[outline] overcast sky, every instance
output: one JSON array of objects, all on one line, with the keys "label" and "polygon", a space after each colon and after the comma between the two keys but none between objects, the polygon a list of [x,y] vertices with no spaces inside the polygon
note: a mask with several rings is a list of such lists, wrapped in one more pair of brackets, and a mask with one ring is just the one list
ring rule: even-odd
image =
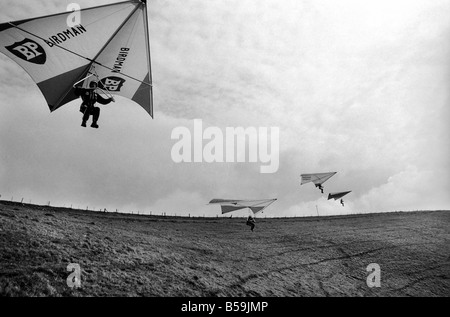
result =
[{"label": "overcast sky", "polygon": [[[0,198],[44,204],[125,211],[216,216],[220,211],[220,207],[206,204],[213,198],[279,199],[263,213],[267,216],[300,216],[351,213],[430,209],[450,209],[450,127],[450,0],[228,0],[224,1],[186,0],[181,1],[151,0],[148,4],[155,116],[153,120],[139,105],[118,96],[115,103],[102,107],[98,130],[80,127],[79,101],[74,101],[51,113],[39,89],[25,71],[4,55],[0,55]],[[194,130],[194,119],[201,119],[204,127],[217,127],[225,131],[225,127],[278,127],[280,132],[279,168],[276,173],[260,174],[261,163],[175,163],[171,157],[171,149],[177,141],[171,138],[172,131],[179,126]],[[63,12],[71,1],[1,1],[0,22],[4,22]],[[324,195],[311,184],[300,185],[300,173],[339,172],[324,184]],[[345,198],[345,207],[327,198],[328,192],[352,190]],[[82,8],[112,1],[78,1]]]}]

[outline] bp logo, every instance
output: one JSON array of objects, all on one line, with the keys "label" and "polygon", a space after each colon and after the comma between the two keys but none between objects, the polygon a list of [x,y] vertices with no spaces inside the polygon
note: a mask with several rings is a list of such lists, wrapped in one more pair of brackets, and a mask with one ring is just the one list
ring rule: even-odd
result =
[{"label": "bp logo", "polygon": [[102,79],[100,81],[99,87],[106,90],[115,92],[119,92],[125,81],[124,79],[116,76],[110,76]]},{"label": "bp logo", "polygon": [[9,50],[13,54],[18,57],[26,61],[37,64],[44,64],[46,61],[46,54],[43,48],[39,44],[34,41],[30,39],[25,38],[25,39],[19,42],[14,43],[13,45],[8,46],[4,47]]}]

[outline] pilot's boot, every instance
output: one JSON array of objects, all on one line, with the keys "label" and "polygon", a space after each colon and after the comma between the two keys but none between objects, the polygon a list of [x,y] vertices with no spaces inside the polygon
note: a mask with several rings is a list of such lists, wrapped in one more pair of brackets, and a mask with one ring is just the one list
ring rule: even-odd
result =
[{"label": "pilot's boot", "polygon": [[82,118],[82,122],[81,126],[84,127],[86,127],[86,123],[89,119],[90,114],[89,109],[86,109],[84,113]]},{"label": "pilot's boot", "polygon": [[94,107],[92,113],[93,117],[93,121],[91,125],[91,127],[96,128],[98,128],[99,127],[97,123],[100,113],[100,108],[96,107]]}]

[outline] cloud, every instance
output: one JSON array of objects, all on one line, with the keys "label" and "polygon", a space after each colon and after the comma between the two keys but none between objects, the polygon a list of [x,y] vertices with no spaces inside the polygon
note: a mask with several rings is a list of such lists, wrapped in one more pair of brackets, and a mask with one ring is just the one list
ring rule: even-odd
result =
[{"label": "cloud", "polygon": [[449,173],[445,170],[419,170],[414,166],[409,166],[403,171],[390,177],[386,183],[378,187],[372,189],[360,197],[358,202],[358,206],[363,211],[369,210],[372,211],[388,211],[399,210],[404,211],[428,209],[446,209],[450,201],[448,190],[450,183]]}]

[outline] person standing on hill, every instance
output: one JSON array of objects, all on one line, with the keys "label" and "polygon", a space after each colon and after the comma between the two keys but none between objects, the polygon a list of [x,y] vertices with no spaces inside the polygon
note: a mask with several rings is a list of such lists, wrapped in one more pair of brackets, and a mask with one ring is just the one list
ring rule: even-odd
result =
[{"label": "person standing on hill", "polygon": [[246,225],[250,226],[251,227],[251,231],[253,231],[254,230],[256,221],[255,220],[251,215],[249,215],[247,220]]}]

